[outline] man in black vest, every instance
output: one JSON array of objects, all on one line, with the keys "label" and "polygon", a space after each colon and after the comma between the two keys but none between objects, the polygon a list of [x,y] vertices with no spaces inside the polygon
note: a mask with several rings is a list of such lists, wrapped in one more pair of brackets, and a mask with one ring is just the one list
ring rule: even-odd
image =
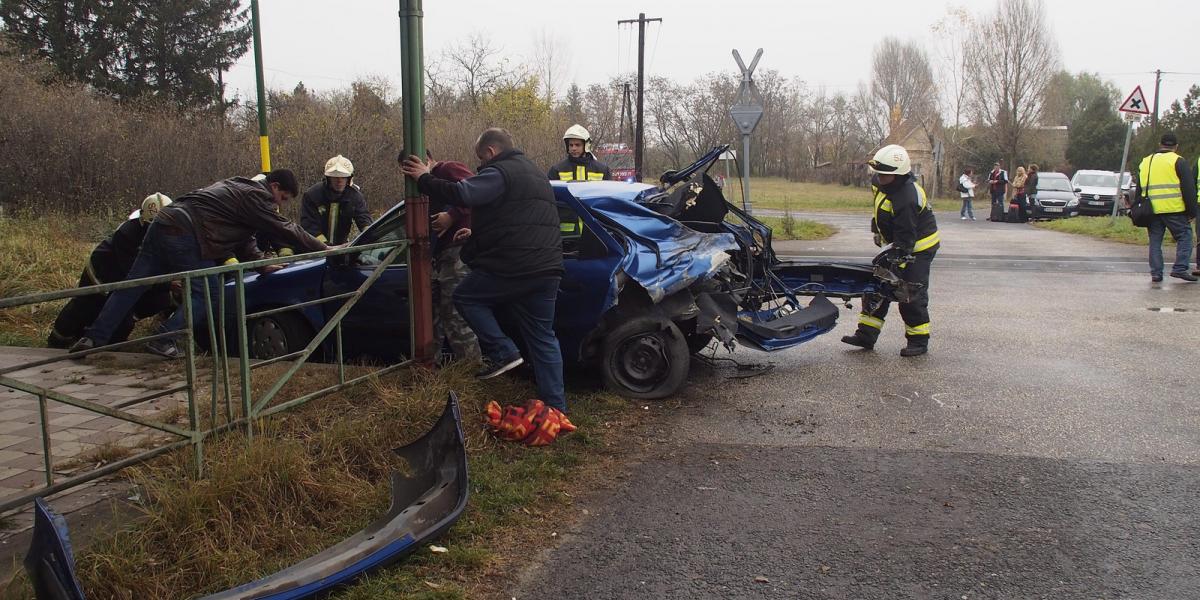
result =
[{"label": "man in black vest", "polygon": [[515,149],[509,132],[493,127],[483,132],[475,144],[475,155],[482,161],[476,175],[458,182],[445,181],[430,174],[431,166],[412,155],[402,165],[403,172],[417,181],[419,190],[434,202],[471,208],[473,226],[456,234],[455,241],[466,239],[460,257],[472,270],[453,292],[455,306],[477,335],[484,358],[478,378],[488,380],[525,362],[515,344],[500,328],[495,312],[505,310],[515,317],[533,365],[540,401],[566,413],[561,352],[553,328],[557,292],[563,272],[561,237],[555,196],[546,176],[520,150]]}]

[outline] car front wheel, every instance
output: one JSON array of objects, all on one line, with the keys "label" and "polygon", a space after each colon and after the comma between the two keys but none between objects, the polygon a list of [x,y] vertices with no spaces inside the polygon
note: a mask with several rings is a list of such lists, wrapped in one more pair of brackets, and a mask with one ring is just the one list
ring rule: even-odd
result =
[{"label": "car front wheel", "polygon": [[690,352],[686,338],[674,323],[662,317],[641,316],[623,321],[605,336],[602,364],[603,379],[607,388],[622,396],[635,399],[660,399],[673,395],[686,380],[690,364]]},{"label": "car front wheel", "polygon": [[292,353],[303,349],[312,340],[312,332],[306,321],[298,315],[284,312],[258,318],[250,323],[249,334],[250,354],[252,358],[265,360]]}]

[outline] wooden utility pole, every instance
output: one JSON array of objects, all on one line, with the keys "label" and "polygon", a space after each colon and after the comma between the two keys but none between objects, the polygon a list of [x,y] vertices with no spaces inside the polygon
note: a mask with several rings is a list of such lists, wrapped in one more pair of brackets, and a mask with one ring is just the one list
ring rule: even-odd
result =
[{"label": "wooden utility pole", "polygon": [[1159,100],[1161,80],[1162,71],[1160,69],[1156,71],[1156,79],[1153,103],[1152,121],[1151,126],[1153,131],[1158,132]]},{"label": "wooden utility pole", "polygon": [[622,20],[617,21],[619,25],[637,23],[639,27],[638,50],[637,112],[637,118],[635,134],[635,177],[638,182],[642,181],[643,169],[644,138],[644,63],[645,29],[647,22],[661,22],[662,18],[646,18],[645,13],[640,13],[638,19]]}]

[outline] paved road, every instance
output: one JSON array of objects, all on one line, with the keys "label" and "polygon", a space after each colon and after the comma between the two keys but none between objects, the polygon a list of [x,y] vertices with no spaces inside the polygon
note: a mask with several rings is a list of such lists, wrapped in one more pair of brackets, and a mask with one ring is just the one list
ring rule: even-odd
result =
[{"label": "paved road", "polygon": [[[1200,338],[1200,284],[1150,284],[1140,249],[1020,226],[964,221],[941,215],[944,247],[934,266],[932,304],[933,341],[931,356],[902,360],[903,326],[894,314],[875,352],[852,351],[837,340],[854,329],[854,312],[844,311],[836,331],[797,349],[769,355],[740,350],[731,358],[770,370],[751,378],[730,363],[695,368],[682,398],[650,408],[664,414],[659,430],[651,432],[644,460],[616,479],[612,488],[583,502],[590,514],[534,565],[513,595],[519,598],[1200,598],[1200,405],[1194,381]],[[822,215],[843,230],[825,243],[780,243],[782,254],[841,257],[866,256],[874,253],[861,216]]]}]

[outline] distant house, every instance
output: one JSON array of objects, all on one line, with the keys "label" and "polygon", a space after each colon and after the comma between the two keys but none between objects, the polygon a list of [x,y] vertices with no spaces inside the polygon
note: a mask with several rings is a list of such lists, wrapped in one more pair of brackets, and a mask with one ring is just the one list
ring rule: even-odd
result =
[{"label": "distant house", "polygon": [[938,191],[935,182],[938,173],[937,169],[934,144],[938,141],[936,135],[932,136],[922,124],[913,120],[903,120],[898,118],[898,113],[893,111],[888,137],[884,140],[884,145],[895,144],[903,146],[908,152],[914,175],[918,178],[918,182],[931,194],[936,195]]}]

